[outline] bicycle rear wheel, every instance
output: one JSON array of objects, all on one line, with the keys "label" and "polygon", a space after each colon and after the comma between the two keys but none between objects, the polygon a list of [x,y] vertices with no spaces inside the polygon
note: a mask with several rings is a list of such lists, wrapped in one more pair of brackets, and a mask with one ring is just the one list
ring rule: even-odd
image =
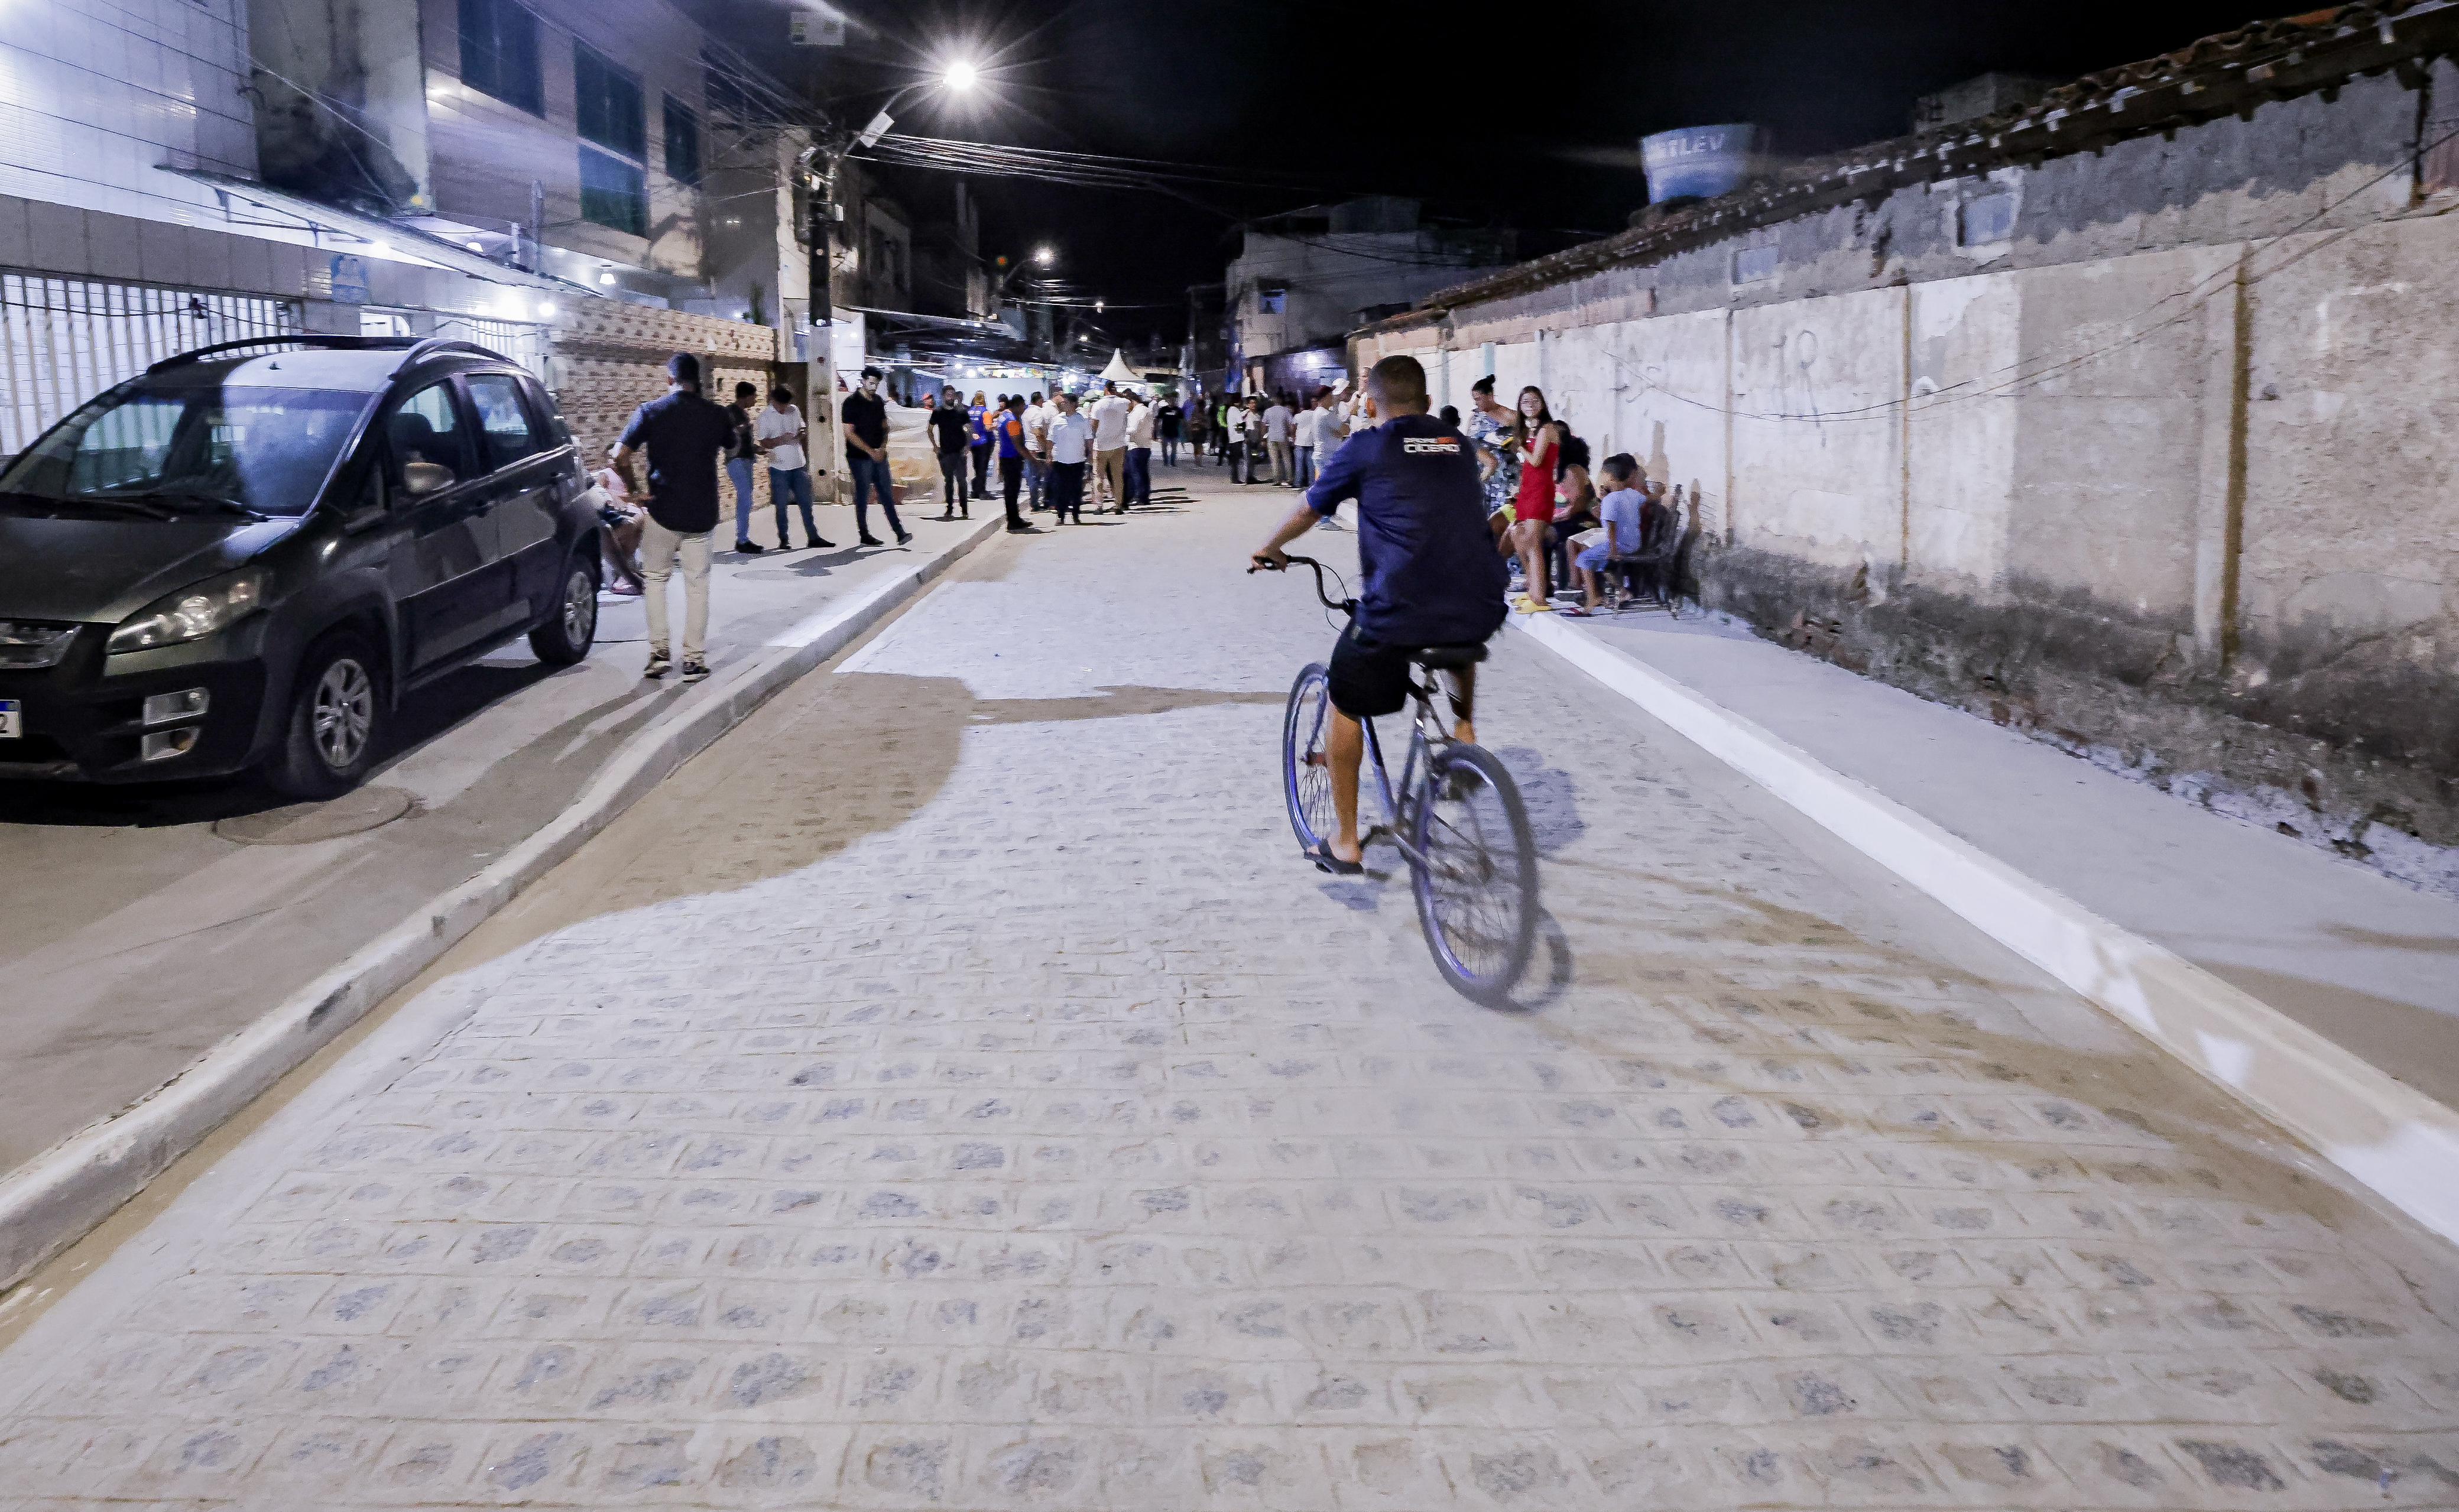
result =
[{"label": "bicycle rear wheel", "polygon": [[1455,989],[1477,1002],[1500,1003],[1524,974],[1533,953],[1539,911],[1536,852],[1531,826],[1515,783],[1498,757],[1475,745],[1456,745],[1435,755],[1422,778],[1412,816],[1413,845],[1422,862],[1412,869],[1419,919],[1437,966]]},{"label": "bicycle rear wheel", "polygon": [[1334,832],[1336,824],[1327,750],[1332,714],[1328,692],[1328,669],[1323,663],[1311,663],[1299,673],[1289,694],[1284,729],[1284,768],[1286,796],[1292,827],[1302,850],[1311,850]]}]

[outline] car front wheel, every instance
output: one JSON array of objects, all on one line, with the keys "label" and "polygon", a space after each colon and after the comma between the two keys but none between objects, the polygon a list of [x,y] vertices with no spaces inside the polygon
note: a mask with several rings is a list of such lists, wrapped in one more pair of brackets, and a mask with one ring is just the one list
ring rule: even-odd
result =
[{"label": "car front wheel", "polygon": [[373,765],[385,721],[378,659],[372,647],[360,636],[345,632],[320,639],[302,661],[283,745],[267,774],[274,788],[290,796],[303,799],[330,798],[353,788]]},{"label": "car front wheel", "polygon": [[598,581],[591,554],[577,551],[567,562],[557,592],[556,604],[549,618],[530,632],[530,643],[538,660],[553,665],[571,665],[585,659],[593,645],[598,618]]}]

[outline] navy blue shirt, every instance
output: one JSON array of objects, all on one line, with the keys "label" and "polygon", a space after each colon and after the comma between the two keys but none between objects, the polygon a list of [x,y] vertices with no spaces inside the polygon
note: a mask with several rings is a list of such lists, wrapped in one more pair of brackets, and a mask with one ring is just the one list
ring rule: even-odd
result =
[{"label": "navy blue shirt", "polygon": [[712,531],[719,521],[718,461],[735,444],[736,430],[728,410],[691,390],[679,390],[638,408],[619,439],[621,447],[645,449],[648,461],[649,515],[662,527],[684,536]]},{"label": "navy blue shirt", "polygon": [[1403,415],[1353,435],[1327,459],[1307,496],[1310,507],[1328,517],[1351,497],[1358,500],[1358,548],[1363,575],[1356,623],[1358,632],[1390,644],[1428,645],[1482,642],[1503,623],[1507,570],[1492,537],[1475,448],[1460,430],[1428,415]]}]

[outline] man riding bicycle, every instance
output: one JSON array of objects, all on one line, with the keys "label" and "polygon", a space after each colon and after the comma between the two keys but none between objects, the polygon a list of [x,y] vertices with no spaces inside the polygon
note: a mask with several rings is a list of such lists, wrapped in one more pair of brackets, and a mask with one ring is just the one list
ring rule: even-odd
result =
[{"label": "man riding bicycle", "polygon": [[[1334,712],[1327,749],[1338,829],[1311,856],[1321,870],[1346,875],[1363,871],[1357,815],[1364,719],[1399,712],[1408,699],[1413,654],[1423,647],[1482,644],[1504,622],[1507,569],[1493,543],[1475,448],[1459,430],[1431,417],[1424,371],[1415,359],[1397,355],[1375,364],[1363,385],[1371,412],[1382,423],[1355,433],[1325,464],[1303,502],[1251,558],[1258,567],[1286,567],[1285,547],[1354,497],[1359,502],[1357,539],[1362,579],[1356,611],[1330,657],[1328,692]],[[1458,739],[1473,743],[1474,666],[1461,666],[1452,699]]]}]

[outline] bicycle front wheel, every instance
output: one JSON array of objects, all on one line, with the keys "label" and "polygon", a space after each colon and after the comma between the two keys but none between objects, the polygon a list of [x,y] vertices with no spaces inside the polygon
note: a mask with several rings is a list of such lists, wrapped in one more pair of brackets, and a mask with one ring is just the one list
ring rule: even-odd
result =
[{"label": "bicycle front wheel", "polygon": [[1285,716],[1284,744],[1285,790],[1291,823],[1301,849],[1310,851],[1335,831],[1335,822],[1328,752],[1332,710],[1328,691],[1328,669],[1323,663],[1311,663],[1298,674],[1290,693]]},{"label": "bicycle front wheel", "polygon": [[1539,911],[1536,853],[1532,830],[1515,782],[1498,757],[1475,745],[1458,745],[1441,751],[1430,762],[1413,808],[1413,846],[1420,859],[1412,872],[1420,923],[1438,968],[1456,990],[1479,1002],[1500,1003],[1524,974],[1533,954]]}]

